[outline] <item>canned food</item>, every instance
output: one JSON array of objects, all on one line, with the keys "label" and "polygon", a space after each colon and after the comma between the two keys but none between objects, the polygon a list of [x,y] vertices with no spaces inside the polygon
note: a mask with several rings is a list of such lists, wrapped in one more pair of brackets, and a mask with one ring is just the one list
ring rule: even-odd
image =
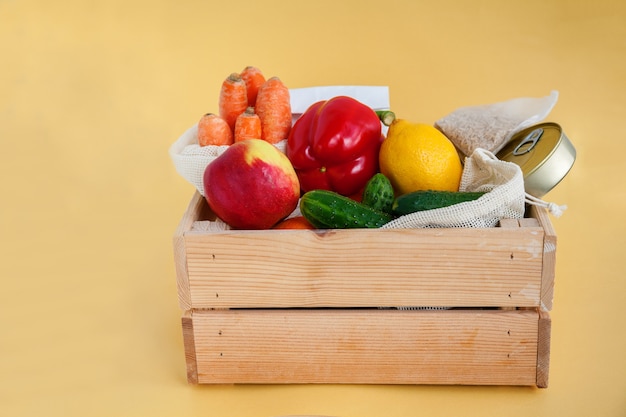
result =
[{"label": "canned food", "polygon": [[557,123],[541,123],[527,128],[515,134],[507,144],[495,155],[501,160],[512,162],[520,166],[523,173],[526,193],[537,197],[542,197],[555,187],[567,174],[573,166],[576,156],[575,148]]}]

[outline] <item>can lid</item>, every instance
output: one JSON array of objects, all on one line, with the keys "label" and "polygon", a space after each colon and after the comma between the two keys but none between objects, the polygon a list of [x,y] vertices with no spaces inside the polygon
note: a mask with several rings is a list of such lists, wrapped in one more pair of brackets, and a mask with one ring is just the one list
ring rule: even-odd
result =
[{"label": "can lid", "polygon": [[557,123],[544,123],[531,126],[515,134],[505,146],[497,155],[499,159],[517,164],[521,167],[524,176],[526,192],[535,196],[540,197],[547,193],[562,180],[571,168],[574,162],[576,153],[574,148]]}]

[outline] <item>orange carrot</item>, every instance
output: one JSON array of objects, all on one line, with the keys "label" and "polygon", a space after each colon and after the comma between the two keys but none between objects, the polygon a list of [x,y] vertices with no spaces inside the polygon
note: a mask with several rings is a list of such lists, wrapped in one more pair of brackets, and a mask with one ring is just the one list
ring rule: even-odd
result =
[{"label": "orange carrot", "polygon": [[270,143],[274,144],[279,142],[287,137],[291,128],[292,118],[289,90],[278,77],[270,77],[259,90],[257,98],[256,108],[256,112],[261,120],[262,128],[262,138]]},{"label": "orange carrot", "polygon": [[238,73],[233,73],[224,80],[220,90],[219,101],[219,116],[223,118],[228,124],[233,131],[234,129],[236,118],[245,111],[248,106],[246,84]]},{"label": "orange carrot", "polygon": [[261,139],[262,135],[261,122],[259,116],[255,112],[254,107],[248,107],[245,112],[240,115],[236,120],[234,132],[234,141],[237,142],[252,138],[257,139]]},{"label": "orange carrot", "polygon": [[203,115],[198,123],[198,142],[200,146],[217,145],[231,145],[234,141],[232,132],[226,121],[216,114],[208,113]]},{"label": "orange carrot", "polygon": [[247,90],[248,102],[248,106],[254,107],[256,105],[256,101],[259,88],[264,84],[266,80],[264,76],[261,71],[257,68],[253,66],[248,66],[239,74],[246,84]]}]

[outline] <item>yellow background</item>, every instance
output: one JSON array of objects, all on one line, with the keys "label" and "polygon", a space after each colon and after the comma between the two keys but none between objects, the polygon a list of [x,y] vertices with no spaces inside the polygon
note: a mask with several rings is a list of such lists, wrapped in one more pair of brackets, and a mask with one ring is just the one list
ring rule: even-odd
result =
[{"label": "yellow background", "polygon": [[[626,151],[626,2],[616,1],[388,0],[252,1],[118,0],[94,1],[0,0],[0,277],[0,414],[4,416],[272,416],[290,414],[321,414],[350,417],[383,416],[626,416],[626,338],[624,325],[626,293],[624,155]],[[224,77],[249,65],[259,66],[266,75],[278,75],[290,88],[340,84],[389,85],[392,106],[400,117],[430,123],[460,106],[488,103],[524,96],[545,96],[554,88],[561,94],[549,120],[560,123],[579,153],[571,174],[545,198],[570,208],[553,223],[559,237],[549,388],[410,386],[189,386],[186,380],[171,238],[194,189],[176,173],[167,153],[168,146],[204,113],[216,110],[218,89]]]}]

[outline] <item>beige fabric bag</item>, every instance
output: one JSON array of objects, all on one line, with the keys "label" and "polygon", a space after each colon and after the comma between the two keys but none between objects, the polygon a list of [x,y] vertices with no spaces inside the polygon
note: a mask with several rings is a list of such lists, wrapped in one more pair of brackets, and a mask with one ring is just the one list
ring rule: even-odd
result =
[{"label": "beige fabric bag", "polygon": [[470,156],[476,148],[483,148],[496,154],[510,140],[513,135],[527,127],[538,123],[547,117],[558,100],[558,91],[554,90],[548,96],[536,98],[532,97],[524,97],[511,99],[506,101],[483,105],[462,107],[436,121],[435,126],[445,134],[465,156]]}]

